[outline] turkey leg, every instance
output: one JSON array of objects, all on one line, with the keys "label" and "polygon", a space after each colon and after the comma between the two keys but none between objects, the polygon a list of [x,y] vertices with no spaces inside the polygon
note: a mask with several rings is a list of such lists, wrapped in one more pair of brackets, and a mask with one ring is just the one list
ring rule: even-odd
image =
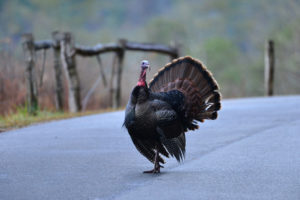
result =
[{"label": "turkey leg", "polygon": [[156,143],[155,147],[156,151],[154,161],[154,169],[148,171],[144,171],[144,173],[160,173],[160,168],[162,167],[159,163],[159,153],[158,146]]}]

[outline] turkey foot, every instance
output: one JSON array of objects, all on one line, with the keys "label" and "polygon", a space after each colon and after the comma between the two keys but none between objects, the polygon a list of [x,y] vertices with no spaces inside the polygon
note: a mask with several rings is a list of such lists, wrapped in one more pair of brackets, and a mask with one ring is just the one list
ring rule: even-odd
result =
[{"label": "turkey foot", "polygon": [[160,168],[164,168],[164,167],[158,164],[159,165],[155,165],[154,168],[154,169],[147,171],[142,172],[144,173],[160,173]]},{"label": "turkey foot", "polygon": [[158,145],[156,145],[156,152],[154,162],[154,169],[147,171],[142,172],[145,173],[160,173],[160,168],[162,168],[164,167],[159,164],[159,156]]}]

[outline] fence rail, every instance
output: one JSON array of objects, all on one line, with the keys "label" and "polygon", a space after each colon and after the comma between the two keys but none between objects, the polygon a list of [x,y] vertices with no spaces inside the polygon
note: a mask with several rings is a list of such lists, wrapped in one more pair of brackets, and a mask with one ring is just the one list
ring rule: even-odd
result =
[{"label": "fence rail", "polygon": [[[119,51],[123,49],[126,50],[137,51],[154,52],[168,55],[173,57],[177,57],[178,55],[178,48],[160,44],[148,43],[144,43],[132,42],[124,40],[124,46],[115,43],[103,44],[96,44],[95,46],[91,46],[75,45],[76,54],[83,56],[94,56],[102,53]],[[51,40],[42,40],[40,41],[34,41],[35,51],[52,48],[54,46],[54,42]]]}]

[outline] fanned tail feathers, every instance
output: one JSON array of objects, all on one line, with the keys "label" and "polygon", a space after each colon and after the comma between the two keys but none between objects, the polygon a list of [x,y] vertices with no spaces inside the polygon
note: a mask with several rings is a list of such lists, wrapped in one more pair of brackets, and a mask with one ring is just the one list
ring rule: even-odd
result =
[{"label": "fanned tail feathers", "polygon": [[[191,120],[195,120],[203,122],[205,118],[206,119],[212,119],[212,120],[217,118],[217,112],[221,107],[220,99],[221,101],[221,96],[219,91],[219,87],[216,81],[213,77],[210,71],[198,60],[192,58],[188,56],[185,56],[174,60],[161,69],[159,71],[149,83],[149,88],[154,92],[165,92],[173,90],[178,90],[183,93],[185,97],[185,101],[184,105],[186,117]],[[193,122],[188,128],[192,130],[198,128]]]}]

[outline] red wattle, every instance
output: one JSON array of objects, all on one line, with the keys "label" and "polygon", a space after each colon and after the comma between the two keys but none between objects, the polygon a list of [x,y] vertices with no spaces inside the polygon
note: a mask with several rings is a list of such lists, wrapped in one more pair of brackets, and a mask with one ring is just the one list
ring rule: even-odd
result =
[{"label": "red wattle", "polygon": [[146,84],[146,69],[142,69],[141,74],[139,80],[137,84],[139,86],[145,86]]},{"label": "red wattle", "polygon": [[145,86],[145,82],[143,81],[138,81],[137,85],[140,86]]}]

